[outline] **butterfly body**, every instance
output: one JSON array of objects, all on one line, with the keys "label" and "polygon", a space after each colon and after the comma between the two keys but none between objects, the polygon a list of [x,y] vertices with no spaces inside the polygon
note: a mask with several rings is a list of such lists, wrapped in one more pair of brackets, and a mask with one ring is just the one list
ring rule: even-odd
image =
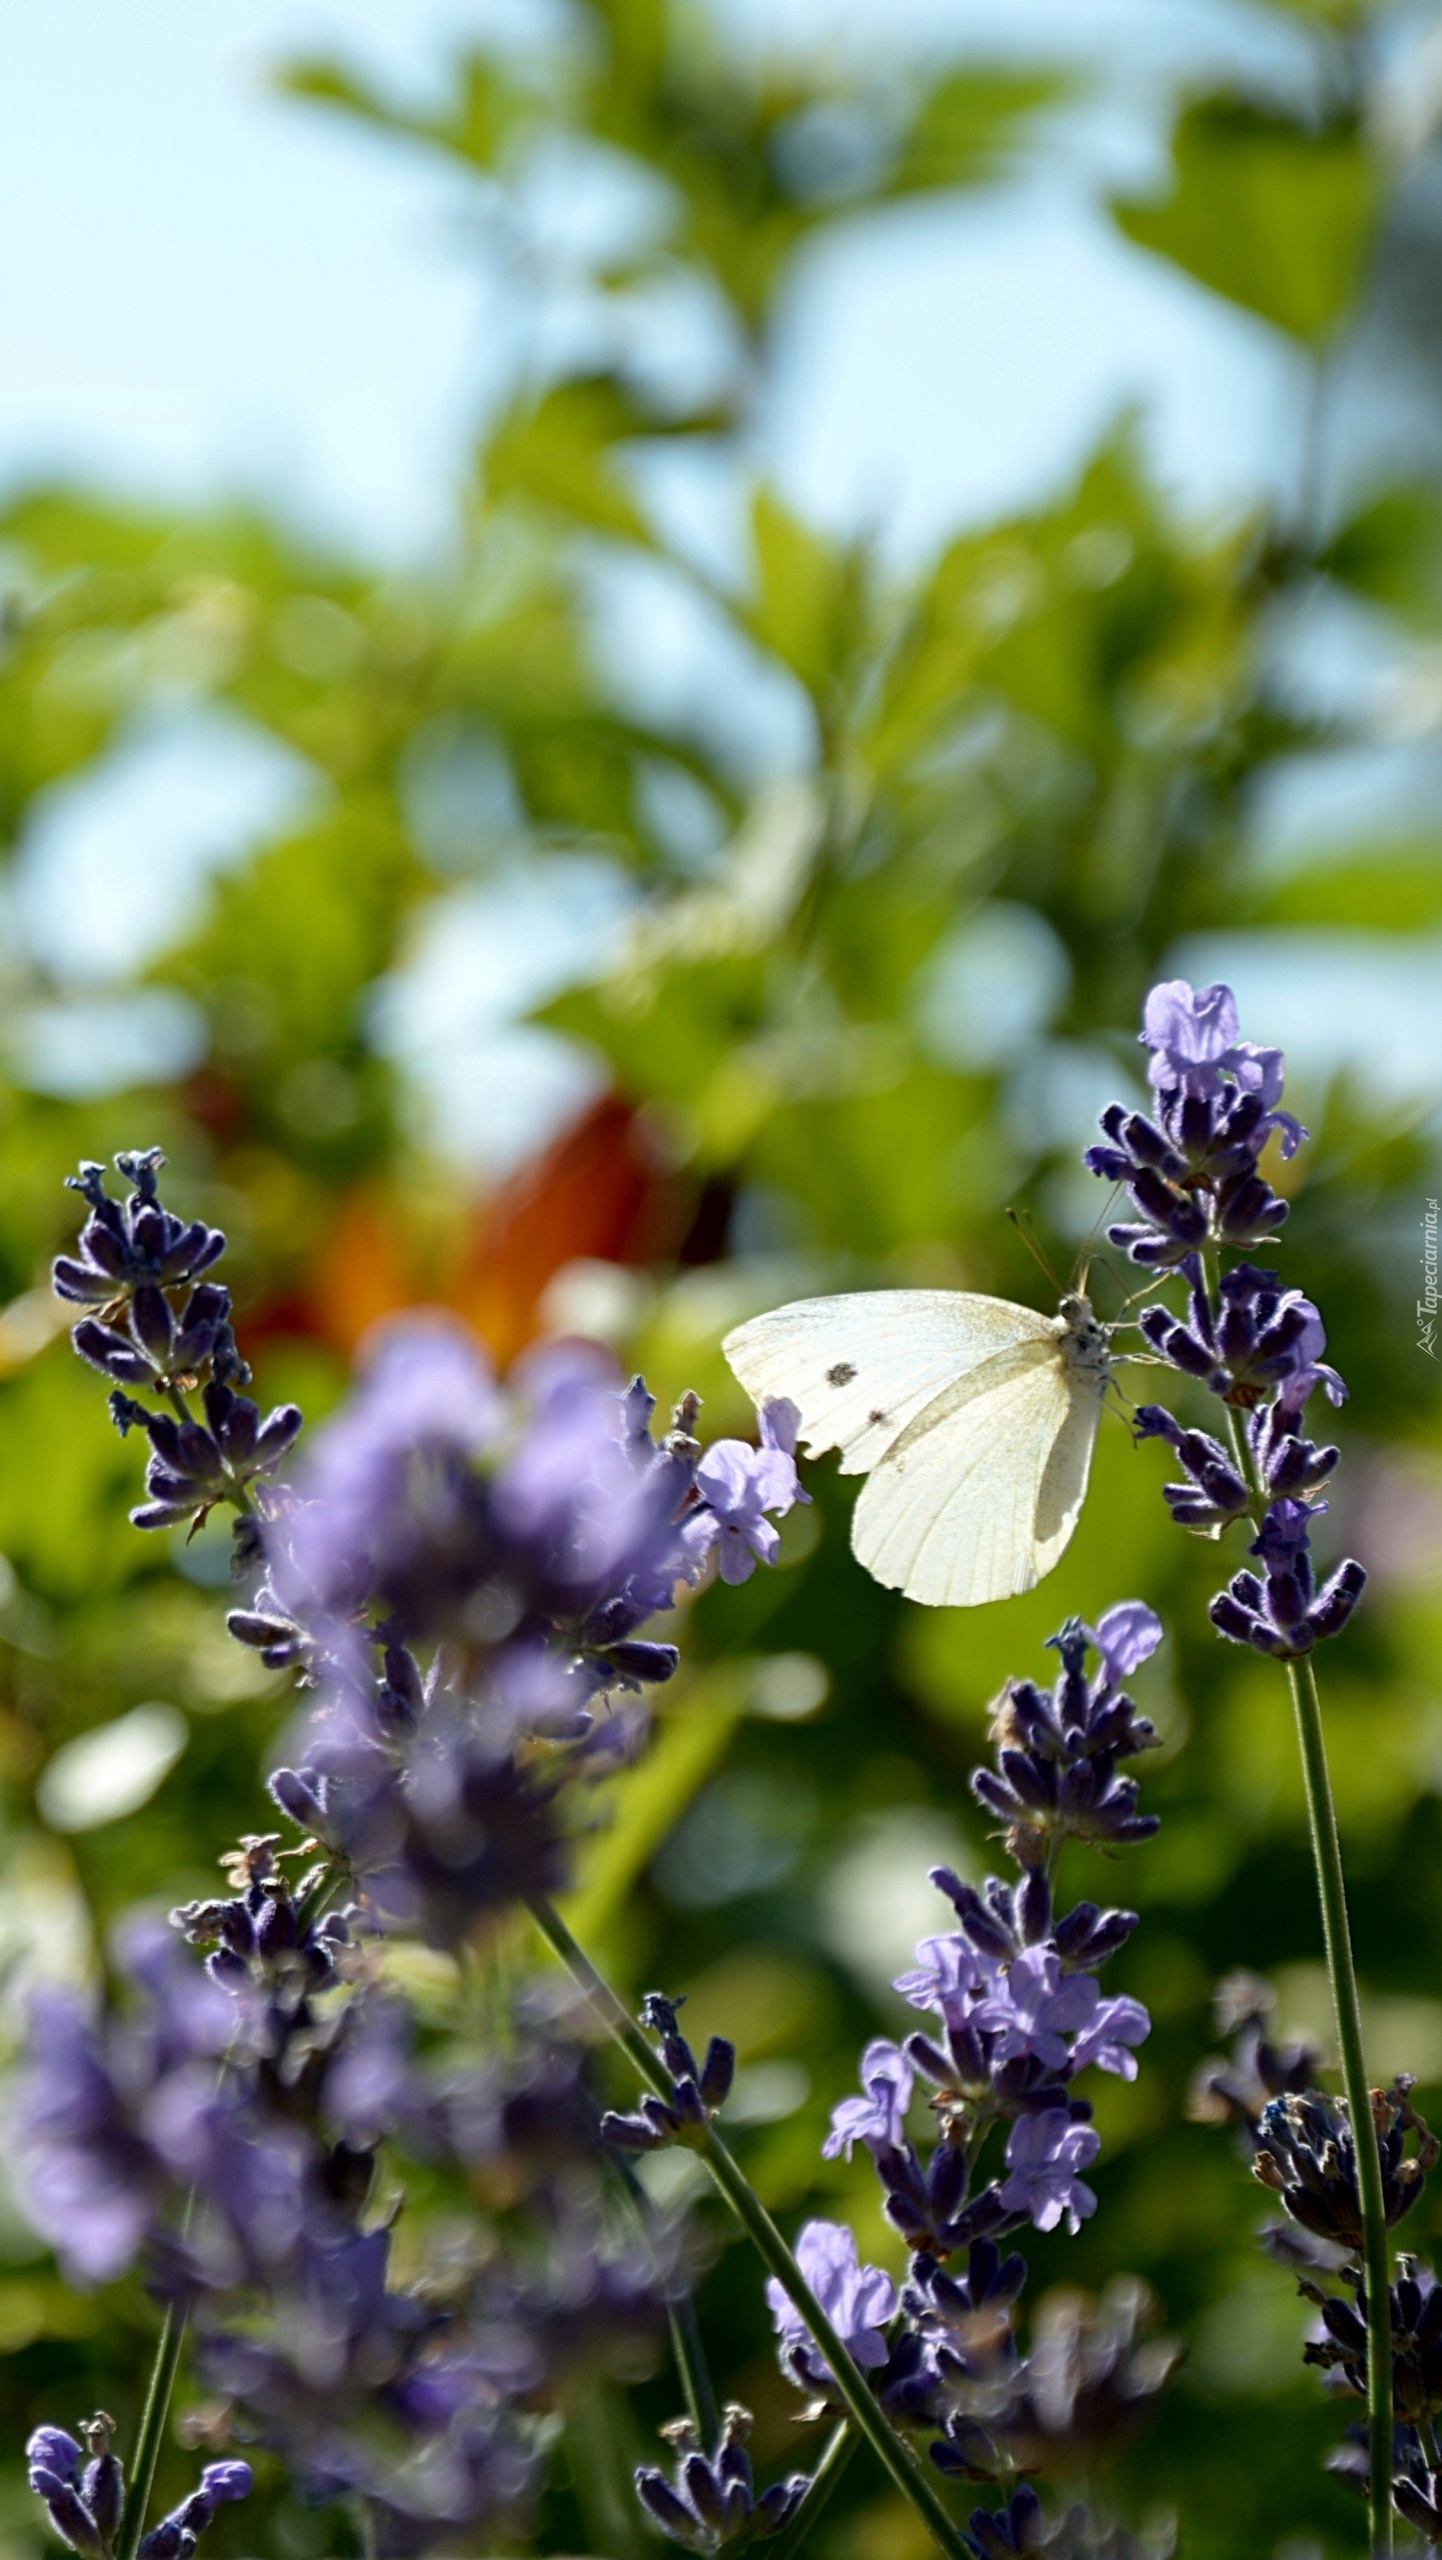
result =
[{"label": "butterfly body", "polygon": [[740,1382],[758,1399],[788,1395],[799,1409],[799,1443],[812,1454],[837,1447],[842,1472],[869,1474],[853,1519],[853,1550],[876,1579],[930,1605],[973,1605],[1031,1588],[1055,1564],[1071,1535],[1086,1487],[1098,1420],[1110,1373],[1107,1334],[1082,1294],[1067,1295],[1054,1318],[1002,1299],[968,1293],[918,1290],[865,1292],[799,1302],[755,1318],[728,1336],[723,1349]]}]

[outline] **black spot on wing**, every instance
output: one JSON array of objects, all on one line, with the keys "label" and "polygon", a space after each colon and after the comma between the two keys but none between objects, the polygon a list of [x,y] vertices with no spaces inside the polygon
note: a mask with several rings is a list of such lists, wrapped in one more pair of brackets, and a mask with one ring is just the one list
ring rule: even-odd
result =
[{"label": "black spot on wing", "polygon": [[868,1426],[880,1426],[885,1424],[889,1418],[885,1411],[877,1409],[871,1411],[868,1415]]},{"label": "black spot on wing", "polygon": [[828,1383],[835,1388],[843,1387],[851,1382],[857,1374],[853,1365],[845,1361],[841,1361],[832,1366],[826,1373]]}]

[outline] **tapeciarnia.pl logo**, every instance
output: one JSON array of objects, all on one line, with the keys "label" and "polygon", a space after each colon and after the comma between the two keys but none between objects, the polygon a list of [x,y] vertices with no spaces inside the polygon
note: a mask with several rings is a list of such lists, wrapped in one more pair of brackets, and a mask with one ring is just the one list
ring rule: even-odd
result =
[{"label": "tapeciarnia.pl logo", "polygon": [[1416,1304],[1418,1335],[1417,1347],[1429,1357],[1437,1359],[1439,1206],[1437,1198],[1429,1197],[1420,1223],[1423,1235],[1422,1262],[1422,1294]]}]

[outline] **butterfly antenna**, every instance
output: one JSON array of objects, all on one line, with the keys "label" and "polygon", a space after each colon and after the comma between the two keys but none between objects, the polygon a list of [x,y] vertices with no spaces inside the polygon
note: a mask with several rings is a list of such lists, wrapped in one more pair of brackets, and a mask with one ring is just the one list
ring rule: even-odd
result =
[{"label": "butterfly antenna", "polygon": [[1015,1229],[1021,1242],[1037,1263],[1058,1295],[1062,1295],[1062,1286],[1043,1249],[1030,1229],[1034,1225],[1029,1212],[1018,1211],[1014,1206],[1008,1205],[1004,1213]]},{"label": "butterfly antenna", "polygon": [[1162,1287],[1175,1276],[1175,1268],[1168,1268],[1156,1273],[1135,1290],[1124,1296],[1122,1307],[1118,1316],[1114,1321],[1119,1324],[1125,1320],[1130,1308]]},{"label": "butterfly antenna", "polygon": [[[1072,1285],[1076,1293],[1085,1295],[1091,1266],[1096,1256],[1097,1239],[1105,1219],[1110,1216],[1117,1202],[1120,1189],[1120,1185],[1113,1185],[1107,1194],[1078,1251]],[[1103,1264],[1104,1268],[1110,1269],[1109,1265]]]}]

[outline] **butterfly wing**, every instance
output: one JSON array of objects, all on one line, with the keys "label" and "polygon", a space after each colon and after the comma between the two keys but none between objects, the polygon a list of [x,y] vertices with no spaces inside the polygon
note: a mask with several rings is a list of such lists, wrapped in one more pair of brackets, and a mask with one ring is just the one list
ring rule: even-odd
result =
[{"label": "butterfly wing", "polygon": [[800,1409],[799,1441],[810,1455],[837,1447],[843,1474],[871,1470],[925,1410],[968,1373],[1019,1343],[1054,1344],[1055,1324],[1032,1309],[980,1294],[930,1290],[860,1292],[796,1302],[760,1315],[729,1333],[721,1347],[738,1380],[758,1404],[771,1397],[789,1397]]},{"label": "butterfly wing", "polygon": [[919,1414],[879,1463],[856,1505],[851,1541],[858,1558],[878,1580],[927,1605],[971,1606],[1028,1590],[1053,1567],[1071,1537],[1085,1492],[1101,1406],[1102,1382],[1067,1359],[1053,1329],[1047,1342],[1022,1342],[995,1357]]}]

